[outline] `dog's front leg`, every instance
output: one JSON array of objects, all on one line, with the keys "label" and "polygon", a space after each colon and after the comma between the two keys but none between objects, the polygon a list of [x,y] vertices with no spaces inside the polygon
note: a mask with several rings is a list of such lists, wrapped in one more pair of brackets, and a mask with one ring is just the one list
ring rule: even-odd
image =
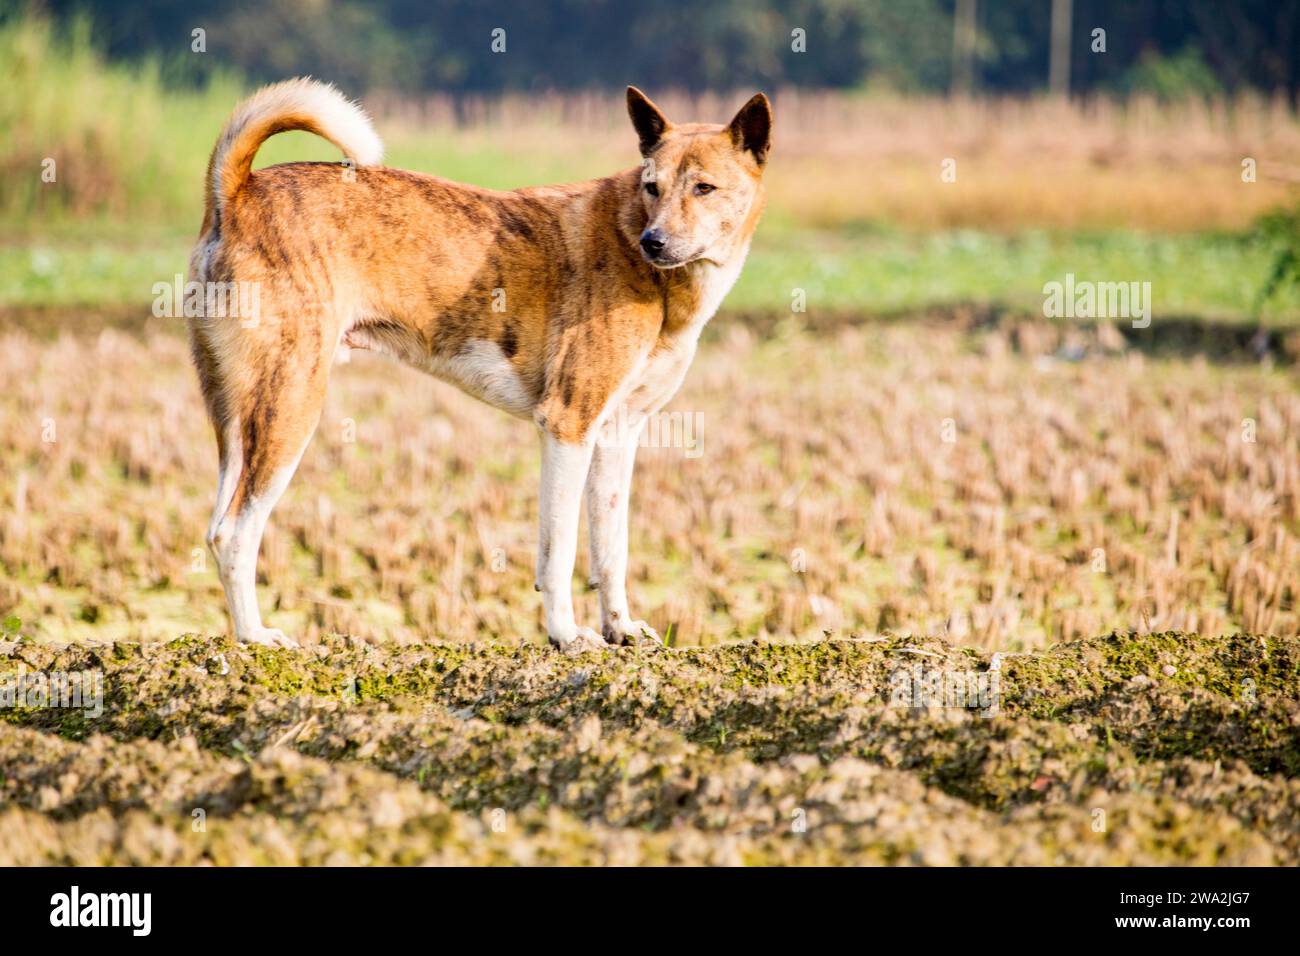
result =
[{"label": "dog's front leg", "polygon": [[548,640],[566,654],[607,647],[604,641],[593,629],[577,626],[574,616],[571,590],[577,545],[579,516],[583,489],[593,454],[593,443],[589,440],[578,443],[562,442],[548,432],[543,432],[539,541],[536,585],[542,594]]},{"label": "dog's front leg", "polygon": [[587,510],[590,539],[590,586],[599,590],[602,616],[602,635],[614,644],[662,643],[656,631],[643,621],[631,619],[625,587],[629,540],[628,529],[631,482],[641,424],[619,437],[617,441],[599,442],[595,448],[586,487]]}]

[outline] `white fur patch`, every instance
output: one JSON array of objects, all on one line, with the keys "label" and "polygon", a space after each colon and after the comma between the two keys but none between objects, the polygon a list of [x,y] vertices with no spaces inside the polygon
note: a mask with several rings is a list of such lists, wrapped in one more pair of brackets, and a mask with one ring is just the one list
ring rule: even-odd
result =
[{"label": "white fur patch", "polygon": [[257,604],[256,585],[256,563],[265,528],[270,515],[296,470],[302,451],[292,464],[275,472],[263,493],[246,500],[237,514],[226,513],[241,471],[240,457],[229,457],[219,479],[218,500],[209,537],[237,637],[246,641],[262,641],[266,633]]},{"label": "white fur patch", "polygon": [[700,297],[697,313],[693,318],[692,325],[699,329],[715,315],[723,300],[737,281],[748,253],[748,243],[726,262],[720,265],[716,265],[710,262],[702,262],[696,279],[699,283]]},{"label": "white fur patch", "polygon": [[242,470],[243,454],[240,424],[238,418],[232,418],[225,428],[224,442],[226,451],[225,460],[220,465],[218,481],[217,498],[211,518],[208,533],[208,539],[212,540],[216,534],[219,526],[231,503]]},{"label": "white fur patch", "polygon": [[586,493],[590,549],[590,583],[599,589],[603,628],[616,628],[630,621],[625,583],[628,553],[628,520],[632,478],[638,441],[645,421],[639,421],[631,427],[624,443],[595,447],[587,478]]},{"label": "white fur patch", "polygon": [[577,633],[571,594],[571,580],[576,558],[581,499],[593,453],[592,444],[568,444],[560,441],[548,433],[543,438],[537,584],[542,593],[546,628],[549,638],[562,644],[573,639]]},{"label": "white fur patch", "polygon": [[494,342],[483,340],[473,340],[451,357],[432,356],[427,363],[429,371],[493,406],[520,417],[529,417],[536,401],[500,347]]}]

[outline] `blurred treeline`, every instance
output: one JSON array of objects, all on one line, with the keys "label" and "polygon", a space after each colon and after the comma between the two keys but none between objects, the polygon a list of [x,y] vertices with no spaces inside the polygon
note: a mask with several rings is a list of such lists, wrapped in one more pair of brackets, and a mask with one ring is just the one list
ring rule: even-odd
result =
[{"label": "blurred treeline", "polygon": [[[650,88],[723,89],[750,87],[882,88],[904,92],[944,93],[955,87],[993,93],[1031,93],[1048,88],[1055,35],[1059,83],[1074,93],[1152,93],[1164,97],[1258,91],[1300,96],[1300,0],[713,0],[655,0],[651,3],[607,0],[138,0],[0,0],[0,11],[9,15],[36,8],[62,19],[88,13],[94,25],[94,43],[115,58],[155,58],[174,80],[194,82],[232,66],[256,81],[312,72],[357,93],[383,89],[402,93],[606,89],[632,81]],[[205,56],[192,52],[195,29],[204,30]],[[1094,52],[1097,28],[1105,31],[1105,52]],[[803,30],[805,52],[796,52],[795,30]]]}]

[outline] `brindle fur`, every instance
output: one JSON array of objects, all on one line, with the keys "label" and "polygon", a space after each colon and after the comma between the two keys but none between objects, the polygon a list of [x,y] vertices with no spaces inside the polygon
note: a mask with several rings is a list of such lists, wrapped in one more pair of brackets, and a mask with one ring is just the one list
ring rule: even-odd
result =
[{"label": "brindle fur", "polygon": [[[319,421],[329,373],[340,345],[383,352],[444,377],[517,415],[531,417],[550,440],[566,445],[591,445],[596,429],[617,403],[636,413],[654,413],[674,395],[689,365],[700,330],[737,274],[763,206],[762,174],[769,143],[770,107],[760,93],[728,125],[671,125],[643,94],[629,87],[629,111],[641,143],[643,165],[591,182],[500,192],[379,165],[293,163],[252,171],[252,158],[263,139],[285,129],[312,129],[350,150],[333,121],[295,99],[304,89],[317,99],[336,95],[317,84],[295,81],[268,89],[239,108],[213,150],[204,222],[190,267],[197,281],[260,284],[260,317],[251,328],[233,318],[203,317],[190,322],[193,357],[215,431],[223,472],[235,481],[223,511],[220,501],[209,536],[219,563],[228,558],[238,515],[286,481]],[[681,263],[651,264],[638,242],[651,223],[670,239],[663,256],[681,256]],[[478,368],[484,378],[471,380],[453,369],[472,355],[497,356],[509,366]],[[705,180],[717,190],[700,196],[694,186]],[[658,182],[658,198],[644,187],[648,177]]]}]

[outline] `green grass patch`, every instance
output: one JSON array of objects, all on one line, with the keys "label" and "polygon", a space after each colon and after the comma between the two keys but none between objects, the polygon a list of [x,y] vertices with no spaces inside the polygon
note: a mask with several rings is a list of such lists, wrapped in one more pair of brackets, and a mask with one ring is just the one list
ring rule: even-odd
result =
[{"label": "green grass patch", "polygon": [[1095,234],[1032,232],[1011,235],[966,231],[930,234],[884,231],[855,234],[788,230],[758,237],[745,271],[727,303],[730,307],[748,310],[789,310],[797,288],[806,292],[807,308],[891,313],[959,303],[998,305],[1042,314],[1044,285],[1073,273],[1077,282],[1151,282],[1152,319],[1192,316],[1217,319],[1292,324],[1300,319],[1300,286],[1284,287],[1257,313],[1257,300],[1274,262],[1275,245],[1259,237],[1210,234],[1161,235],[1122,232]]},{"label": "green grass patch", "polygon": [[[1153,321],[1188,316],[1289,326],[1300,320],[1300,285],[1284,286],[1257,312],[1257,297],[1272,267],[1274,248],[1263,239],[1248,236],[1024,233],[1010,236],[989,233],[953,232],[927,235],[891,231],[851,234],[779,229],[759,234],[745,270],[726,303],[730,309],[776,313],[790,310],[797,290],[803,290],[808,309],[886,314],[963,303],[992,305],[1038,313],[1043,309],[1043,285],[1073,273],[1077,281],[1151,283]],[[37,234],[13,235],[0,245],[0,307],[58,307],[115,308],[139,305],[142,317],[150,313],[154,284],[184,273],[196,228],[155,227],[132,235],[104,225],[76,229],[65,225]]]}]

